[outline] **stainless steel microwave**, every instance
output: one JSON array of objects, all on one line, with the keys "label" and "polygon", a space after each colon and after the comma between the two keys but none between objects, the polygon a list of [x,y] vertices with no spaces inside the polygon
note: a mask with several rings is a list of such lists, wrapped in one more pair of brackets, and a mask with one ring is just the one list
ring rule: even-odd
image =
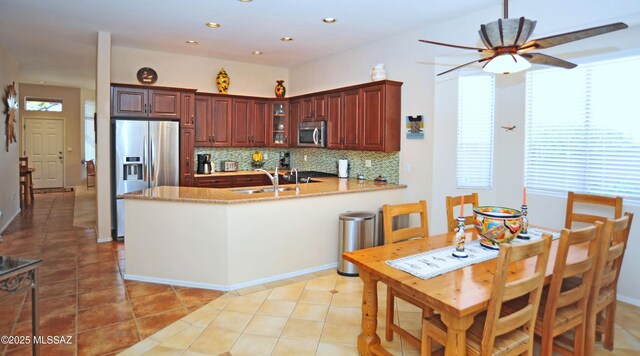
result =
[{"label": "stainless steel microwave", "polygon": [[326,121],[317,121],[313,122],[302,122],[298,124],[298,129],[297,146],[306,147],[326,147]]}]

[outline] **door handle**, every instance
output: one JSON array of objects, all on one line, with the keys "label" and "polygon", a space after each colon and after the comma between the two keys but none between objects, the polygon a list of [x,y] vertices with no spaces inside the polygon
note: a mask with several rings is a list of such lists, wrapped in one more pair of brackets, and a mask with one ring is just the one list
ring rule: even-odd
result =
[{"label": "door handle", "polygon": [[195,118],[195,117],[193,114],[191,117],[191,123],[193,126]]},{"label": "door handle", "polygon": [[313,140],[315,145],[318,145],[319,141],[319,131],[316,127],[313,132]]},{"label": "door handle", "polygon": [[143,181],[146,182],[147,182],[147,147],[148,143],[147,140],[147,136],[145,135],[143,139]]},{"label": "door handle", "polygon": [[147,111],[147,105],[145,102],[144,107],[144,112],[146,115]]}]

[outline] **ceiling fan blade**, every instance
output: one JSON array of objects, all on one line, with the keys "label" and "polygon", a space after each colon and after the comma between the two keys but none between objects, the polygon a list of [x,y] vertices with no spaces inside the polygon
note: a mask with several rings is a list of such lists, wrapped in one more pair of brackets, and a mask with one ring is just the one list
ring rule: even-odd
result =
[{"label": "ceiling fan blade", "polygon": [[493,58],[494,57],[486,57],[488,58],[483,58],[479,60],[476,60],[460,65],[446,71],[442,72],[436,75],[439,76],[454,71],[466,66],[476,63],[481,63],[485,61],[487,61]]},{"label": "ceiling fan blade", "polygon": [[475,50],[479,52],[490,52],[490,50],[481,48],[465,46],[450,44],[439,42],[427,40],[418,40],[421,42],[427,43],[444,46],[456,48],[463,49]]},{"label": "ceiling fan blade", "polygon": [[569,69],[575,68],[577,65],[573,63],[551,56],[539,53],[522,53],[520,55],[532,63],[564,68]]},{"label": "ceiling fan blade", "polygon": [[620,22],[591,28],[590,28],[542,38],[532,40],[521,46],[519,50],[527,50],[548,48],[566,43],[615,31],[628,28],[627,24]]}]

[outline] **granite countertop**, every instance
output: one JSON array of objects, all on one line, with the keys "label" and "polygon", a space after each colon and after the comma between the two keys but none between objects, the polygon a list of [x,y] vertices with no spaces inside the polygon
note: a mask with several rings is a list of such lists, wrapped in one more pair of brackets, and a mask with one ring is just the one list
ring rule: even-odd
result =
[{"label": "granite countertop", "polygon": [[[355,179],[342,179],[334,177],[314,178],[317,182],[300,184],[300,192],[296,193],[294,190],[279,192],[276,196],[273,192],[265,193],[244,194],[233,191],[251,189],[251,187],[235,188],[207,188],[164,186],[123,194],[125,199],[149,200],[227,204],[231,204],[289,199],[364,192],[394,189],[404,189],[408,186],[401,184],[394,184],[388,183],[380,184],[370,180],[366,181],[359,181]],[[295,188],[295,184],[288,184],[283,186]]]}]

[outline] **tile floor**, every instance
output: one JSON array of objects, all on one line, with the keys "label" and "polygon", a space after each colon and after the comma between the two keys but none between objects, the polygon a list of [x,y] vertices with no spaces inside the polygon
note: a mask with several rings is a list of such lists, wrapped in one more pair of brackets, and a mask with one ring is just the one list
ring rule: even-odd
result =
[{"label": "tile floor", "polygon": [[[75,197],[73,192],[37,194],[34,204],[26,208],[3,233],[3,241],[0,245],[0,255],[7,255],[42,259],[39,284],[41,335],[71,335],[72,345],[41,345],[42,355],[94,355],[114,353],[127,348],[220,296],[222,292],[128,281],[124,281],[124,244],[115,242],[96,244],[95,228],[73,227],[74,215],[88,224],[91,214],[88,210],[95,209],[92,204],[79,204],[79,214],[74,214]],[[31,316],[30,296],[24,293],[0,300],[0,335],[28,335],[31,331]],[[30,354],[30,346],[16,345],[0,345],[0,352],[9,355]]]},{"label": "tile floor", "polygon": [[[235,356],[280,355],[358,355],[356,344],[357,336],[360,332],[362,283],[359,279],[339,276],[332,270],[300,277],[298,281],[288,281],[289,285],[273,286],[258,286],[228,293],[128,349],[120,355],[231,355]],[[609,352],[598,345],[596,355],[640,355],[640,308],[619,302],[618,307],[614,352]],[[415,335],[419,335],[421,326],[421,313],[417,308],[400,300],[397,304],[396,322]],[[419,350],[395,336],[393,342],[384,341],[384,308],[380,308],[378,319],[378,333],[382,338],[382,345],[394,355],[419,355]],[[383,306],[386,299],[384,284],[378,291],[379,304]]]},{"label": "tile floor", "polygon": [[[325,271],[227,293],[180,288],[170,286],[123,281],[122,275],[124,268],[124,245],[116,243],[96,244],[94,229],[70,227],[74,214],[73,193],[37,195],[36,203],[22,214],[4,233],[5,239],[0,245],[0,253],[28,257],[38,256],[44,260],[41,276],[41,331],[51,335],[73,335],[74,344],[43,348],[43,355],[94,355],[118,353],[125,355],[252,355],[357,355],[356,339],[359,332],[362,283],[359,279],[337,276],[333,270]],[[615,349],[612,353],[598,346],[596,355],[640,355],[640,308],[618,302]],[[0,301],[0,335],[27,334],[30,327],[28,303],[23,307],[25,296],[21,295]],[[399,301],[396,316],[399,324],[418,335],[420,327],[420,312],[411,305]],[[382,342],[395,355],[417,355],[419,351],[396,337],[393,342]],[[9,347],[5,354],[29,354],[31,349]],[[378,335],[384,335],[384,308],[380,308]],[[379,302],[383,305],[386,295],[383,285],[379,289]],[[6,322],[18,319],[17,323]]]}]

